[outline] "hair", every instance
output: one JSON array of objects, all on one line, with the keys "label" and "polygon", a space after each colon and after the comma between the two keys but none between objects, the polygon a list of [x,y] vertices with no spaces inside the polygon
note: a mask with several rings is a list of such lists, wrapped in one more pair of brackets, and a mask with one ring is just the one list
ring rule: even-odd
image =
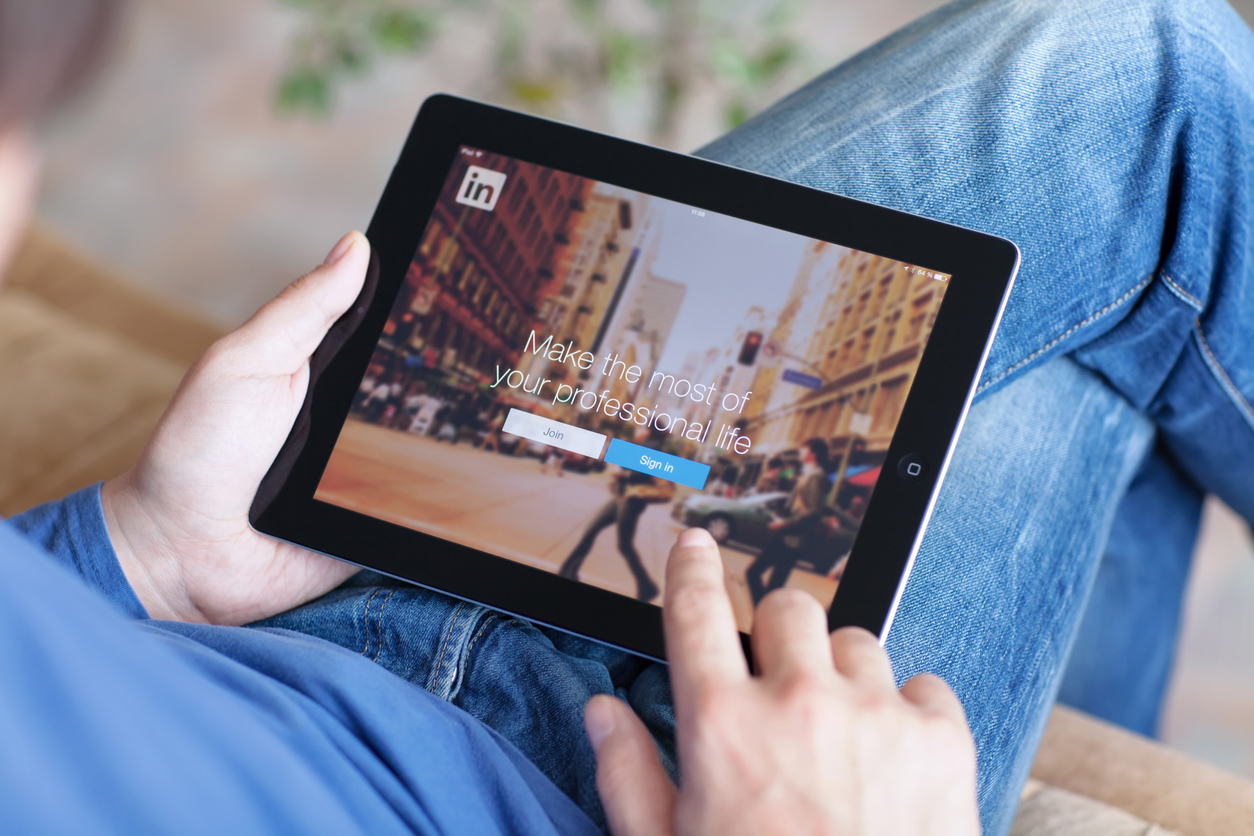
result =
[{"label": "hair", "polygon": [[39,119],[71,96],[94,72],[110,43],[122,0],[0,0],[0,132]]},{"label": "hair", "polygon": [[805,445],[815,457],[817,465],[826,473],[830,473],[835,469],[830,457],[830,449],[828,443],[822,438],[815,437],[808,440]]}]

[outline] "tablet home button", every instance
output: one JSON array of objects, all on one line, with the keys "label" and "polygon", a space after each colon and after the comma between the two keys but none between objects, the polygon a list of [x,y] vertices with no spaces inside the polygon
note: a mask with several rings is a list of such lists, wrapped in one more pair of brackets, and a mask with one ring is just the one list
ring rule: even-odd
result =
[{"label": "tablet home button", "polygon": [[917,481],[927,474],[929,469],[927,459],[920,454],[910,453],[900,459],[897,466],[898,475],[905,481],[910,482]]}]

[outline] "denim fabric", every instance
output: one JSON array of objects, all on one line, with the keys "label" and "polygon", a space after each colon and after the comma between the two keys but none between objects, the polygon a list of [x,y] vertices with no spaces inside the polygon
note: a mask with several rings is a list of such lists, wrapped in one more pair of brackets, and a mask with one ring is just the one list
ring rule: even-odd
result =
[{"label": "denim fabric", "polygon": [[[1082,706],[1143,729],[1155,721],[1170,659],[1188,550],[1196,534],[1200,491],[1214,492],[1248,519],[1254,515],[1254,486],[1246,474],[1254,455],[1254,367],[1243,350],[1254,336],[1254,309],[1246,302],[1254,275],[1254,37],[1230,7],[1218,0],[962,0],[936,11],[830,72],[701,152],[708,157],[832,191],[1004,235],[1020,245],[1022,267],[964,433],[887,644],[900,679],[928,669],[949,679],[965,702],[979,749],[981,812],[987,834],[1006,832],[1100,561],[1110,565],[1101,575],[1066,695]],[[1142,464],[1152,442],[1160,452]]]},{"label": "denim fabric", "polygon": [[1100,377],[1066,358],[1059,358],[1031,371],[982,401],[969,418],[886,644],[900,683],[919,672],[935,672],[951,684],[965,706],[979,756],[979,796],[985,833],[1007,832],[1058,686],[1058,682],[1116,511],[1153,439],[1152,425],[1106,385]]},{"label": "denim fabric", "polygon": [[1117,511],[1090,598],[1069,658],[1058,697],[1059,701],[1148,736],[1155,735],[1174,657],[1185,588],[1202,505],[1202,494],[1184,478],[1163,451],[1158,450],[1146,460]]},{"label": "denim fabric", "polygon": [[665,666],[578,637],[547,629],[427,590],[397,585],[393,580],[365,571],[344,586],[313,603],[253,625],[289,629],[319,637],[350,649],[477,717],[511,741],[604,830],[606,824],[595,786],[595,758],[582,726],[583,706],[596,693],[615,693],[630,703],[653,732],[665,765],[675,777],[674,720]]},{"label": "denim fabric", "polygon": [[[1077,633],[1081,643],[1065,691],[1071,700],[1136,727],[1153,724],[1169,665],[1189,547],[1195,537],[1201,491],[1214,492],[1249,519],[1254,515],[1254,484],[1245,476],[1254,457],[1254,367],[1243,350],[1254,336],[1252,211],[1254,207],[1254,35],[1220,0],[962,0],[940,9],[846,62],[699,153],[708,157],[830,191],[1007,236],[1022,248],[1023,267],[887,644],[900,680],[928,670],[951,682],[967,709],[979,752],[979,796],[985,833],[1006,833]],[[412,631],[402,620],[369,629],[362,602],[385,595],[371,590],[336,602],[362,624],[358,651],[371,651],[368,630],[399,639],[406,673],[485,719],[528,753],[599,822],[580,720],[581,703],[591,691],[625,690],[633,665],[616,654],[560,644],[552,635],[428,593],[412,593],[423,627]],[[669,719],[660,685],[632,703],[661,729],[660,748],[670,751]],[[334,640],[323,602],[295,615]],[[567,749],[553,740],[529,740],[537,731],[580,739]],[[1079,628],[1097,578],[1094,607]],[[661,678],[650,665],[638,677]]]},{"label": "denim fabric", "polygon": [[[1005,834],[1055,694],[1143,728],[1155,722],[1202,492],[1213,491],[1248,518],[1254,515],[1254,484],[1245,476],[1254,457],[1254,366],[1242,350],[1253,338],[1251,213],[1254,201],[1254,36],[1219,0],[963,0],[934,13],[847,62],[703,151],[708,156],[796,181],[1005,235],[1024,251],[1020,277],[887,644],[899,679],[930,670],[951,682],[967,709],[979,752],[979,796],[985,833]],[[580,715],[588,695],[617,692],[645,718],[673,775],[673,719],[664,667],[438,595],[368,576],[264,625],[323,637],[353,654],[287,632],[152,624],[124,633],[118,615],[94,604],[0,533],[5,550],[5,714],[25,721],[11,728],[4,812],[19,817],[51,778],[78,788],[56,812],[68,821],[89,823],[156,788],[170,804],[128,807],[134,816],[200,811],[202,830],[238,821],[304,823],[300,830],[400,829],[578,831],[587,823],[500,738],[352,655],[363,656],[490,724],[604,827]],[[104,543],[97,492],[29,513],[15,523],[132,617],[144,615]],[[47,693],[74,697],[49,711]],[[164,829],[141,817],[131,832]],[[214,793],[238,803],[204,807]],[[179,760],[153,758],[164,744]],[[64,613],[35,604],[59,600]]]}]

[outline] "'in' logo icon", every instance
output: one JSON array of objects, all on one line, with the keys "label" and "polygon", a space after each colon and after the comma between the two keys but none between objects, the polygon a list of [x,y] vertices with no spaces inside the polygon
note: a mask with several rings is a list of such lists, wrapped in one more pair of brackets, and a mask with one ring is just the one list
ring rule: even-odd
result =
[{"label": "'in' logo icon", "polygon": [[466,172],[456,197],[456,202],[466,205],[490,211],[494,209],[507,176],[506,174],[482,167],[471,165]]}]

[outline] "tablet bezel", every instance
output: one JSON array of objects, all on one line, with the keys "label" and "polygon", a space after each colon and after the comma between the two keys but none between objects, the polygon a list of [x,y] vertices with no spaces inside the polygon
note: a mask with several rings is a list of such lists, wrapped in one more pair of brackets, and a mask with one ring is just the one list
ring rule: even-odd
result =
[{"label": "tablet bezel", "polygon": [[[312,498],[459,147],[469,146],[944,273],[951,278],[840,585],[828,613],[830,628],[857,624],[884,638],[924,531],[1020,260],[1018,249],[1007,240],[713,162],[446,95],[436,95],[424,101],[366,232],[373,248],[372,275],[362,297],[316,354],[305,410],[259,491],[249,517],[257,531],[429,588],[658,659],[665,659],[660,607]],[[921,454],[930,464],[921,479],[907,482],[898,475],[896,464],[905,454]]]}]

